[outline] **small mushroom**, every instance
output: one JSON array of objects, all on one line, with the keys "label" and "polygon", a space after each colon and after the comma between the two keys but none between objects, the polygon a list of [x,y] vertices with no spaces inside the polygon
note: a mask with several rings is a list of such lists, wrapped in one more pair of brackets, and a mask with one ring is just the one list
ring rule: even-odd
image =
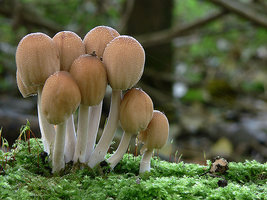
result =
[{"label": "small mushroom", "polygon": [[[40,101],[42,93],[42,88],[47,78],[55,72],[60,70],[60,66],[59,53],[53,40],[48,36],[42,33],[33,33],[25,36],[19,43],[16,52],[16,58],[18,86],[21,88],[22,95],[38,94],[37,106],[38,112],[38,119],[45,151],[49,154],[53,146],[55,132],[54,127],[47,122],[41,112]],[[36,89],[35,91],[32,89]]]},{"label": "small mushroom", "polygon": [[88,166],[92,168],[97,164],[103,161],[115,134],[116,129],[118,125],[119,117],[119,109],[121,98],[122,90],[130,89],[139,81],[142,75],[144,69],[145,57],[145,53],[143,48],[137,40],[132,37],[128,36],[118,36],[111,41],[106,47],[104,51],[103,57],[103,61],[107,72],[108,82],[112,89],[111,103],[109,115],[101,137],[88,162]]},{"label": "small mushroom", "polygon": [[169,130],[169,125],[167,117],[161,112],[156,110],[153,113],[153,117],[148,126],[146,130],[140,132],[139,136],[139,140],[144,143],[144,144],[141,150],[141,154],[143,154],[142,159],[140,163],[140,166],[139,173],[149,172],[150,170],[150,163],[152,155],[154,149],[159,149],[163,147],[166,143],[168,138]]},{"label": "small mushroom", "polygon": [[75,149],[74,158],[75,163],[79,161],[81,163],[85,163],[86,159],[85,160],[86,154],[86,150],[88,139],[88,133],[89,111],[89,106],[94,106],[100,104],[104,97],[107,85],[107,77],[105,69],[103,63],[95,56],[85,54],[76,59],[72,65],[70,71],[71,74],[76,81],[80,89],[81,95],[81,104],[79,110],[78,122],[77,137],[77,141]]},{"label": "small mushroom", "polygon": [[48,122],[52,124],[56,125],[56,132],[54,148],[52,160],[52,173],[58,172],[65,167],[64,155],[65,141],[66,125],[66,121],[72,114],[77,108],[80,103],[81,99],[80,91],[78,86],[75,81],[68,72],[63,71],[59,71],[49,77],[45,83],[41,100],[42,111]]},{"label": "small mushroom", "polygon": [[126,92],[123,98],[120,105],[120,120],[121,126],[124,131],[122,138],[118,147],[116,151],[108,160],[112,169],[116,166],[123,156],[123,155],[127,150],[129,144],[132,137],[136,135],[141,131],[145,130],[152,118],[153,112],[153,103],[150,97],[143,91],[140,89],[134,88]]}]

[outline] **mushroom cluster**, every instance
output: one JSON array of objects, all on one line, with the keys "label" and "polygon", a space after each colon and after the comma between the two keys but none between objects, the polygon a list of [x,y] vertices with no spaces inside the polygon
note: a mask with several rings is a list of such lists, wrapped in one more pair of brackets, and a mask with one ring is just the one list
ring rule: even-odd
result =
[{"label": "mushroom cluster", "polygon": [[[104,160],[117,128],[120,124],[124,132],[116,152],[106,161],[112,169],[116,166],[126,152],[131,139],[139,134],[139,138],[144,144],[142,151],[143,156],[140,166],[140,173],[150,170],[150,159],[154,148],[161,148],[167,141],[169,129],[168,121],[165,115],[158,111],[154,111],[152,99],[142,90],[134,87],[140,79],[144,71],[145,57],[144,49],[138,41],[131,36],[121,35],[111,27],[103,26],[98,26],[88,32],[83,40],[75,33],[70,31],[63,31],[58,33],[52,38],[43,33],[32,33],[25,36],[18,45],[16,53],[17,77],[18,88],[24,98],[33,95],[38,94],[37,107],[40,130],[44,148],[52,162],[52,172],[57,173],[65,168],[65,163],[72,161],[76,165],[86,165],[92,168]],[[112,88],[111,101],[109,115],[100,139],[96,145],[96,137],[98,132],[103,100],[106,92],[107,84]],[[77,128],[74,123],[73,114],[79,108]]]}]

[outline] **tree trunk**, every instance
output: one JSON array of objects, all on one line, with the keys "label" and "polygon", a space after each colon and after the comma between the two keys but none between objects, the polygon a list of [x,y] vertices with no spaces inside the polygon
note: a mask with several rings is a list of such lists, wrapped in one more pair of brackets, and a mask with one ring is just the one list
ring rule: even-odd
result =
[{"label": "tree trunk", "polygon": [[[135,0],[131,15],[126,26],[126,30],[127,34],[132,35],[139,35],[153,32],[161,30],[170,28],[172,20],[172,12],[174,1],[172,0],[145,0],[147,1],[139,0]],[[154,79],[150,76],[146,72],[151,71],[157,72],[159,74],[162,72],[167,72],[169,73],[174,71],[173,62],[173,49],[171,43],[167,43],[152,47],[145,48],[146,55],[145,72],[143,76],[142,79],[142,83],[159,90],[169,96],[173,95],[172,94],[172,85],[170,82],[160,81]],[[145,91],[150,94],[157,108],[163,109],[165,111],[169,110],[167,108],[163,108],[162,102],[158,97],[153,95],[150,91]]]}]

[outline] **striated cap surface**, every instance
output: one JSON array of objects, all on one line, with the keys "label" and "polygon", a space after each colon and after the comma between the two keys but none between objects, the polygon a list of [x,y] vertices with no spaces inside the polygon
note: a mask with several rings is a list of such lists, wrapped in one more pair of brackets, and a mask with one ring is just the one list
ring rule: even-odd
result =
[{"label": "striated cap surface", "polygon": [[136,134],[140,131],[146,129],[153,116],[153,103],[151,99],[145,92],[140,89],[133,88],[126,93],[123,98],[120,105],[120,122],[123,129],[125,131],[129,133]]},{"label": "striated cap surface", "polygon": [[49,77],[45,83],[42,93],[41,100],[41,108],[43,113],[47,120],[51,124],[59,124],[67,120],[72,113],[76,110],[80,103],[81,99],[80,91],[75,81],[68,72],[63,71],[59,71]]},{"label": "striated cap surface", "polygon": [[110,27],[106,26],[97,26],[88,32],[83,40],[86,48],[86,53],[88,54],[92,54],[94,51],[98,57],[102,57],[103,55],[104,50],[108,43],[116,37],[120,35],[116,30]]},{"label": "striated cap surface", "polygon": [[145,53],[143,48],[139,42],[132,37],[128,36],[118,36],[109,43],[104,51],[103,60],[105,66],[107,71],[108,79],[110,85],[113,89],[120,90],[124,90],[132,88],[140,79],[143,73],[145,60]]},{"label": "striated cap surface", "polygon": [[20,42],[17,48],[16,53],[16,63],[18,72],[20,75],[21,80],[25,86],[30,87],[37,86],[42,86],[48,77],[54,73],[60,70],[60,65],[59,52],[55,44],[52,39],[48,36],[42,33],[33,33],[25,36]]},{"label": "striated cap surface", "polygon": [[53,37],[53,40],[55,43],[59,51],[60,57],[60,70],[69,71],[70,68],[74,60],[80,56],[81,55],[85,54],[85,47],[81,39],[76,33],[69,31],[62,31],[58,33]]},{"label": "striated cap surface", "polygon": [[103,64],[97,57],[86,54],[81,56],[75,60],[71,67],[70,72],[73,77],[77,83],[80,89],[81,93],[81,104],[83,104],[89,106],[96,105],[100,103],[104,97],[106,91],[107,83],[107,78],[106,71]]},{"label": "striated cap surface", "polygon": [[155,149],[159,149],[163,147],[166,143],[168,138],[169,132],[169,123],[167,117],[161,112],[156,110],[153,112],[153,116],[152,119],[149,124],[146,130],[140,132],[139,139],[144,143],[144,147],[142,148],[146,148],[150,150]]},{"label": "striated cap surface", "polygon": [[36,95],[38,91],[37,92],[38,88],[38,87],[35,86],[31,87],[26,87],[21,80],[19,75],[17,70],[16,72],[16,79],[18,88],[23,97],[26,98],[30,96]]}]

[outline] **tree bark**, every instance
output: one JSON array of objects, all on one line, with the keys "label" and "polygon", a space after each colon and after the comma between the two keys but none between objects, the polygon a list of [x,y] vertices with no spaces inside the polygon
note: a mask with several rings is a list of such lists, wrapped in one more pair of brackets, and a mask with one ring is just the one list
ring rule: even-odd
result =
[{"label": "tree bark", "polygon": [[[135,0],[130,17],[129,17],[126,29],[127,34],[132,35],[141,35],[150,33],[155,32],[161,30],[169,29],[171,26],[174,1],[172,0],[145,0],[147,1],[139,0]],[[145,48],[146,57],[145,70],[151,68],[152,68],[159,73],[164,72],[173,73],[174,69],[172,61],[173,61],[173,50],[172,45],[169,40],[167,43],[155,45],[153,47],[149,47]],[[147,84],[162,91],[168,95],[172,96],[172,83],[164,81],[156,81],[152,78],[145,75],[145,72],[141,80]],[[153,97],[147,90],[147,92],[151,95],[154,102],[158,108],[162,107],[157,100],[157,97]]]}]

